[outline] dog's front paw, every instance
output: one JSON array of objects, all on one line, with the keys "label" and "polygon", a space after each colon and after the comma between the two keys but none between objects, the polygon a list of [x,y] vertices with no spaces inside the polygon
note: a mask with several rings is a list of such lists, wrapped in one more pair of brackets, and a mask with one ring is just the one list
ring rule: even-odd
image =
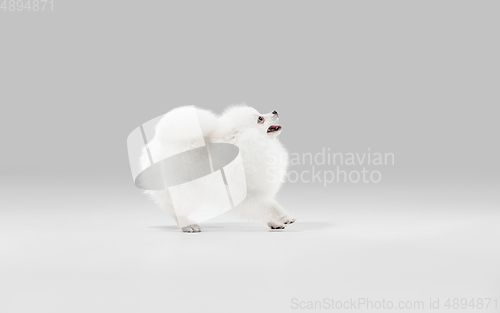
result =
[{"label": "dog's front paw", "polygon": [[282,215],[279,219],[279,220],[282,224],[289,225],[295,223],[296,218],[289,216],[291,215]]},{"label": "dog's front paw", "polygon": [[193,233],[197,232],[201,232],[201,229],[199,225],[195,224],[188,226],[182,228],[183,233],[184,232]]},{"label": "dog's front paw", "polygon": [[274,222],[268,222],[268,227],[272,229],[283,229],[287,226],[285,224]]}]

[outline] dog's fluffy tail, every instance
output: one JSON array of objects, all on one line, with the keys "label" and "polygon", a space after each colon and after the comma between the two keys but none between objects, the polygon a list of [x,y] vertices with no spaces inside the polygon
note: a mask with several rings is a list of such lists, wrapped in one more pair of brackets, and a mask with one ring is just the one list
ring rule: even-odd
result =
[{"label": "dog's fluffy tail", "polygon": [[[217,126],[217,116],[210,111],[190,106],[185,106],[183,107],[175,108],[164,116],[157,125],[155,131],[155,139],[164,143],[180,142],[187,143],[191,143],[194,141],[199,140],[199,134],[200,128],[204,138],[209,137],[215,130]],[[197,115],[193,117],[193,107]]]},{"label": "dog's fluffy tail", "polygon": [[166,114],[157,124],[155,130],[155,135],[152,141],[148,142],[148,147],[155,162],[187,150],[204,145],[217,127],[217,116],[211,112],[203,109],[195,108],[195,114],[193,114],[193,106],[185,106],[174,109]]}]

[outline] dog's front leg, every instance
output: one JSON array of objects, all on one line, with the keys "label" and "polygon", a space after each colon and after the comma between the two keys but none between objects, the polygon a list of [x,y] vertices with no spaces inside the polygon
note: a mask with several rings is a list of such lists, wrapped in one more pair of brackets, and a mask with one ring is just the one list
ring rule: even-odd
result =
[{"label": "dog's front leg", "polygon": [[295,220],[278,202],[271,198],[252,197],[247,199],[235,208],[235,211],[239,211],[238,214],[252,220],[259,220],[266,223],[272,229],[284,229],[286,225],[294,223]]},{"label": "dog's front leg", "polygon": [[284,229],[286,225],[294,223],[296,219],[291,216],[278,202],[273,199],[269,199],[264,207],[267,217],[267,225],[272,229]]}]

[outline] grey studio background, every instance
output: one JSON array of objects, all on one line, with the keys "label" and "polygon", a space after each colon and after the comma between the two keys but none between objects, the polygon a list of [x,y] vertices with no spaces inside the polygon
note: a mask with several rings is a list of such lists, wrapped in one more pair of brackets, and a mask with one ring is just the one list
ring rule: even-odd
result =
[{"label": "grey studio background", "polygon": [[[256,2],[54,1],[54,12],[0,11],[1,56],[0,75],[1,132],[0,185],[0,312],[161,312],[170,311],[267,312],[302,311],[309,301],[337,300],[362,299],[410,303],[406,310],[454,311],[444,305],[449,300],[500,298],[499,203],[498,89],[500,64],[498,3],[493,1],[374,1],[368,2],[310,1]],[[227,105],[244,102],[262,112],[279,111],[283,132],[279,137],[291,153],[315,155],[324,148],[337,153],[394,153],[394,164],[366,167],[383,174],[380,183],[286,182],[277,199],[299,219],[283,232],[270,232],[266,226],[222,216],[202,226],[201,234],[184,234],[176,229],[173,221],[132,185],[125,139],[137,125],[181,105],[195,105],[221,113]],[[289,168],[298,173],[311,170],[312,165],[304,161]],[[480,311],[499,312],[500,304],[492,303]],[[343,166],[342,170],[362,169],[360,164]],[[330,165],[315,165],[318,170],[334,170]],[[368,306],[350,310],[371,311]]]}]

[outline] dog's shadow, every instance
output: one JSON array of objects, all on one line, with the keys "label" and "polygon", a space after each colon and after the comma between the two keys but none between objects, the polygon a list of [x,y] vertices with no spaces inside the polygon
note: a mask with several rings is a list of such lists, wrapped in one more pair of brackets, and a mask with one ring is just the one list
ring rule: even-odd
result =
[{"label": "dog's shadow", "polygon": [[[318,231],[333,227],[333,224],[322,222],[297,222],[288,226],[284,229],[269,229],[265,224],[249,223],[232,223],[229,222],[225,223],[208,223],[200,225],[201,233],[212,232],[256,232],[287,233]],[[150,226],[147,228],[161,231],[174,232],[182,232],[178,226],[174,225],[161,225],[157,226]]]}]

